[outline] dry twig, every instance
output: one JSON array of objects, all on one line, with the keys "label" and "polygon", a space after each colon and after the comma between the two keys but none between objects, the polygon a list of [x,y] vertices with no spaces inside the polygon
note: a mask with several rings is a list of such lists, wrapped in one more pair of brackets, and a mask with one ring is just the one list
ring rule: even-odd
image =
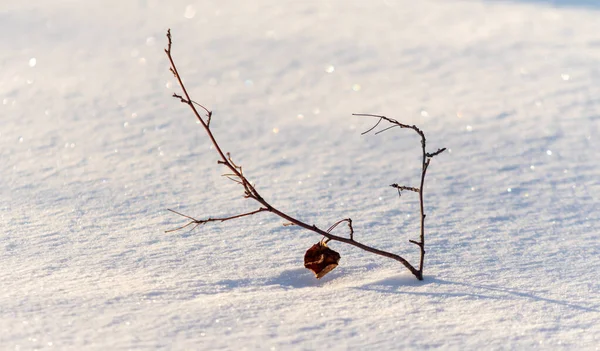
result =
[{"label": "dry twig", "polygon": [[376,133],[377,134],[395,127],[405,128],[414,130],[421,137],[422,155],[422,165],[420,187],[399,186],[398,184],[393,184],[390,186],[397,189],[400,196],[402,190],[406,190],[416,192],[419,194],[420,209],[421,218],[420,225],[420,241],[408,240],[410,242],[419,246],[421,254],[417,278],[422,281],[422,276],[425,252],[425,219],[426,215],[424,211],[424,199],[423,192],[426,173],[432,158],[442,153],[447,148],[442,148],[433,153],[426,153],[426,138],[424,132],[415,125],[409,125],[401,123],[396,120],[381,115],[367,114],[352,114],[358,116],[374,117],[379,119],[375,126],[363,134],[367,133],[372,130],[383,120],[385,120],[393,125]]},{"label": "dry twig", "polygon": [[[183,95],[173,94],[174,98],[189,106],[193,113],[204,129],[211,141],[220,158],[217,162],[229,169],[224,176],[242,186],[244,190],[244,197],[252,199],[262,205],[259,209],[251,212],[220,218],[211,218],[200,220],[194,218],[170,209],[170,211],[191,220],[186,224],[166,232],[170,232],[180,230],[192,226],[192,230],[198,226],[210,222],[225,221],[253,215],[262,212],[270,212],[286,220],[286,225],[296,225],[320,235],[327,239],[322,242],[336,241],[348,244],[374,254],[390,258],[400,262],[420,280],[423,280],[424,236],[424,222],[425,216],[423,208],[423,196],[422,192],[425,175],[430,159],[446,149],[441,149],[431,154],[425,152],[425,137],[422,131],[415,126],[405,125],[384,116],[359,114],[356,116],[367,116],[380,118],[375,126],[362,134],[365,134],[376,128],[382,120],[386,120],[394,125],[379,132],[395,127],[408,128],[415,130],[422,137],[423,159],[423,168],[420,188],[391,185],[399,190],[407,190],[419,193],[421,205],[421,236],[419,242],[410,240],[421,248],[421,258],[418,270],[401,256],[372,247],[355,240],[352,222],[350,218],[340,220],[325,230],[295,218],[276,208],[263,198],[253,185],[242,172],[242,167],[235,164],[229,153],[224,153],[212,132],[210,127],[212,112],[204,106],[192,100],[183,82],[172,55],[172,37],[169,29],[167,33],[168,45],[165,52],[170,63],[170,70],[180,85]],[[332,234],[330,232],[343,222],[348,223],[349,233],[348,238]],[[204,116],[199,113],[197,106],[203,111]]]}]

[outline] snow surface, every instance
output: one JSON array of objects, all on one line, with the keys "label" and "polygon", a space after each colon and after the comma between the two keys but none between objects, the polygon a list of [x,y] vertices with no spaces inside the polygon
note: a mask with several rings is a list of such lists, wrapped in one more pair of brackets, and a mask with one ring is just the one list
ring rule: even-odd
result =
[{"label": "snow surface", "polygon": [[[600,341],[600,163],[600,4],[596,1],[274,1],[143,1],[3,0],[0,7],[0,251],[0,350],[288,349],[544,349],[599,350]],[[186,107],[169,96],[178,90],[163,52],[166,28],[173,28],[175,58],[194,99],[214,109],[213,131],[271,204],[323,229],[346,216],[354,219],[356,239],[417,261],[417,251],[407,241],[418,237],[418,198],[409,192],[400,199],[389,184],[418,185],[419,139],[411,130],[391,130],[377,136],[359,134],[376,122],[350,113],[380,113],[424,129],[431,149],[450,148],[431,162],[426,185],[427,247],[424,282],[419,282],[397,262],[338,243],[330,246],[342,255],[340,266],[318,282],[303,266],[303,252],[321,238],[268,214],[198,228],[195,232],[163,233],[186,222],[165,209],[170,208],[198,217],[236,214],[259,206],[241,198],[241,188],[226,180],[206,136]]]}]

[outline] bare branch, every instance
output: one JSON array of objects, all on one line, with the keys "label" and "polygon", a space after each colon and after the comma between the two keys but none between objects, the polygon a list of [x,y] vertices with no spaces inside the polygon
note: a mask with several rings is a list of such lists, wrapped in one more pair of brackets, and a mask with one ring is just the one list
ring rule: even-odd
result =
[{"label": "bare branch", "polygon": [[175,98],[181,100],[179,101],[185,104],[189,104],[189,101],[182,97],[182,96],[175,93],[172,96]]},{"label": "bare branch", "polygon": [[172,38],[171,33],[169,28],[167,34],[168,42],[168,46],[165,50],[166,53],[171,65],[170,70],[173,74],[177,80],[185,96],[185,99],[182,97],[175,94],[172,96],[180,98],[181,101],[186,103],[190,106],[198,120],[200,121],[205,128],[209,128],[208,127],[192,103],[190,103],[192,100],[189,95],[184,85],[180,75],[174,63],[172,56]]},{"label": "bare branch", "polygon": [[[425,221],[426,215],[424,211],[424,197],[423,192],[426,173],[432,158],[442,153],[447,148],[441,148],[433,153],[428,153],[426,150],[426,138],[424,132],[414,125],[409,125],[401,123],[394,119],[382,115],[366,114],[352,114],[356,116],[361,116],[379,118],[378,125],[381,120],[385,120],[393,125],[376,133],[378,134],[392,128],[397,127],[412,129],[420,136],[422,149],[422,161],[421,180],[419,188],[414,187],[400,186],[396,184],[392,184],[391,186],[397,189],[400,197],[401,195],[401,191],[405,190],[417,192],[419,194],[420,212],[421,216],[420,237],[420,241],[418,242],[412,240],[409,242],[416,244],[420,247],[420,259],[418,272],[416,276],[420,281],[422,279],[425,251]],[[372,127],[369,131],[373,129]]]},{"label": "bare branch", "polygon": [[380,118],[375,125],[366,131],[362,133],[360,134],[363,135],[364,135],[375,129],[381,122],[383,119],[384,118]]},{"label": "bare branch", "polygon": [[181,216],[182,216],[192,220],[185,225],[181,227],[170,230],[165,231],[166,233],[170,232],[177,231],[193,224],[196,224],[192,230],[199,225],[202,225],[211,222],[217,222],[215,221],[224,222],[230,220],[253,215],[261,212],[270,211],[266,208],[261,207],[257,210],[250,212],[232,216],[228,217],[216,218],[210,218],[202,220],[199,220],[184,214],[178,212],[168,208],[168,210]]},{"label": "bare branch", "polygon": [[[329,233],[334,229],[340,224],[347,221],[350,232],[349,234],[350,240],[353,240],[353,236],[354,232],[352,224],[352,219],[350,218],[346,218],[348,219],[342,219],[335,223],[327,229],[327,233]],[[328,239],[330,240],[325,241],[326,243],[330,241],[332,239]]]},{"label": "bare branch", "polygon": [[393,128],[398,127],[397,125],[393,125],[391,126],[386,128],[375,133],[375,135],[381,134],[382,133]]},{"label": "bare branch", "polygon": [[406,190],[407,191],[411,191],[419,193],[420,190],[418,188],[405,186],[399,186],[399,185],[394,183],[390,185],[391,187],[396,188],[399,196],[400,198],[401,196],[402,191]]},{"label": "bare branch", "polygon": [[424,245],[423,244],[419,242],[413,240],[409,240],[409,242],[414,244],[420,247]]},{"label": "bare branch", "polygon": [[231,154],[228,152],[226,153],[227,159],[231,165],[232,165],[241,172],[242,172],[242,167],[235,164],[231,157]]},{"label": "bare branch", "polygon": [[395,124],[403,128],[408,128],[418,130],[418,133],[421,134],[419,129],[415,126],[411,126],[406,124],[401,123],[395,120],[382,115],[368,114],[360,114],[354,113],[351,115],[355,116],[374,117],[382,119],[387,121],[393,124]]},{"label": "bare branch", "polygon": [[172,45],[172,36],[169,28],[166,35],[168,40],[168,46],[166,50],[165,48],[165,52],[168,54],[166,55],[170,55],[170,53]]},{"label": "bare branch", "polygon": [[394,183],[395,184],[391,184],[390,187],[396,188],[400,191],[405,191],[403,190],[417,192],[417,193],[420,191],[419,188],[414,187],[402,186],[399,185]]},{"label": "bare branch", "polygon": [[434,158],[432,157],[436,156],[440,154],[446,150],[446,148],[441,148],[436,151],[437,152],[431,153],[426,153],[426,156],[430,158]]},{"label": "bare branch", "polygon": [[223,174],[225,175],[221,175],[232,181],[241,185],[244,185],[243,182],[234,178],[232,178],[232,175],[227,175]]},{"label": "bare branch", "polygon": [[[170,211],[191,220],[186,225],[166,232],[180,230],[193,225],[192,230],[199,225],[218,221],[222,222],[256,214],[260,212],[271,212],[287,221],[286,225],[293,225],[298,226],[327,238],[327,241],[336,241],[354,246],[371,253],[393,259],[403,264],[419,280],[423,280],[424,232],[423,193],[418,189],[423,189],[424,178],[430,158],[442,152],[442,148],[433,154],[426,154],[425,149],[425,135],[419,128],[401,123],[393,119],[384,116],[368,114],[354,114],[358,116],[378,117],[379,121],[370,129],[362,134],[365,134],[373,130],[384,120],[392,124],[392,127],[411,128],[421,136],[421,143],[423,150],[423,168],[420,188],[403,187],[397,186],[398,191],[402,190],[417,191],[420,195],[422,219],[421,242],[419,243],[421,250],[421,262],[418,270],[405,259],[398,255],[371,247],[354,240],[353,236],[354,232],[351,218],[338,221],[326,231],[293,217],[274,207],[262,197],[255,187],[242,172],[242,167],[235,164],[229,153],[224,153],[212,132],[210,126],[212,112],[204,106],[192,100],[176,67],[172,54],[172,37],[169,29],[167,33],[168,44],[165,52],[170,63],[170,70],[176,78],[183,93],[182,95],[172,94],[176,98],[188,105],[206,132],[220,158],[217,162],[227,167],[231,172],[224,175],[231,180],[241,184],[244,188],[244,194],[246,198],[250,198],[262,205],[258,210],[229,217],[211,218],[199,220],[170,209]],[[351,235],[347,238],[329,233],[343,222],[347,222]],[[197,106],[206,112],[206,120],[199,114]]]},{"label": "bare branch", "polygon": [[200,104],[194,101],[190,101],[194,104],[202,108],[206,112],[208,120],[207,125],[209,124],[210,119],[212,115],[212,111],[209,111],[207,108]]},{"label": "bare branch", "polygon": [[175,213],[179,215],[187,218],[193,220],[191,221],[196,221],[196,219],[190,216],[183,214],[172,209],[166,209],[169,211]]}]

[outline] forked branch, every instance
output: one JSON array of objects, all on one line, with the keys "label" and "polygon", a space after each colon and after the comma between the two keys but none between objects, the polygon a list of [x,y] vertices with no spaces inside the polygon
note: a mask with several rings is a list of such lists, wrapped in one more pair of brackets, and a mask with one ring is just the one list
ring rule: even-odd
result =
[{"label": "forked branch", "polygon": [[373,130],[384,120],[393,125],[375,133],[378,134],[395,127],[410,129],[414,130],[421,137],[422,155],[422,163],[420,187],[418,188],[405,186],[401,186],[397,184],[392,184],[391,186],[397,189],[400,196],[402,190],[406,190],[416,192],[419,194],[420,209],[420,236],[419,241],[410,240],[408,241],[419,246],[420,248],[420,260],[418,272],[420,273],[422,279],[425,251],[425,221],[426,215],[424,211],[424,197],[423,192],[426,173],[432,158],[440,154],[446,150],[446,148],[441,148],[431,154],[426,151],[426,138],[424,132],[415,125],[409,125],[401,123],[394,119],[392,119],[382,115],[366,114],[352,114],[356,116],[374,117],[379,119],[374,126],[362,134],[365,134]]},{"label": "forked branch", "polygon": [[192,225],[194,225],[190,231],[193,231],[197,226],[205,224],[211,222],[217,222],[215,221],[224,222],[230,220],[253,215],[262,212],[268,211],[268,209],[262,207],[257,210],[228,217],[215,218],[211,218],[200,220],[194,218],[171,209],[167,210],[179,215],[190,219],[190,222],[180,227],[173,229],[165,231],[166,233],[180,230]]},{"label": "forked branch", "polygon": [[[352,241],[353,239],[354,230],[352,224],[352,219],[350,218],[346,218],[348,219],[342,219],[335,223],[327,229],[328,234],[340,224],[344,222],[347,222],[349,229],[349,236]],[[326,242],[327,242],[330,240],[328,239]]]},{"label": "forked branch", "polygon": [[[286,220],[286,225],[296,225],[324,237],[325,242],[336,241],[348,244],[374,254],[390,258],[400,262],[420,280],[423,279],[424,233],[423,225],[425,216],[423,212],[422,193],[425,173],[430,159],[445,150],[441,149],[432,154],[425,153],[425,137],[422,131],[415,126],[405,125],[384,116],[372,115],[359,115],[364,116],[378,117],[380,119],[375,126],[363,134],[367,133],[374,129],[384,120],[393,125],[379,132],[395,127],[408,128],[415,130],[422,137],[423,157],[423,169],[420,189],[416,188],[394,185],[399,191],[404,190],[414,191],[420,193],[422,218],[421,239],[419,243],[412,241],[421,247],[421,260],[418,270],[404,258],[396,254],[374,248],[355,240],[352,222],[350,218],[340,220],[325,230],[293,217],[278,209],[265,200],[255,187],[246,177],[242,171],[242,167],[234,163],[229,153],[223,152],[211,129],[212,112],[204,106],[192,100],[185,86],[172,56],[172,37],[169,29],[167,33],[168,45],[165,51],[170,63],[170,70],[178,82],[183,94],[172,94],[175,98],[189,107],[206,132],[219,156],[218,164],[223,165],[229,170],[223,175],[241,185],[244,190],[244,197],[253,199],[262,206],[257,210],[228,217],[203,219],[199,220],[173,210],[168,210],[188,219],[188,223],[180,227],[166,231],[170,232],[180,230],[192,226],[192,230],[200,225],[212,222],[221,222],[254,215],[261,212],[270,212]],[[331,233],[337,226],[345,222],[349,227],[349,237],[338,236]],[[196,106],[200,108],[204,115],[202,115]]]}]

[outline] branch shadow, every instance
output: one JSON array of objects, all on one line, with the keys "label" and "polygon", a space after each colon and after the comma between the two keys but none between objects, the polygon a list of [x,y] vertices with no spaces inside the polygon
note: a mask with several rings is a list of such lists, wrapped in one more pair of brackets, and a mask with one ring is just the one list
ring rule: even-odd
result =
[{"label": "branch shadow", "polygon": [[328,274],[320,280],[316,279],[312,272],[304,268],[292,269],[283,271],[277,276],[264,280],[253,278],[231,279],[224,279],[209,284],[199,283],[193,287],[195,292],[191,294],[191,298],[200,295],[214,295],[235,290],[242,291],[255,291],[256,288],[263,286],[278,286],[287,289],[295,289],[313,287],[320,287],[332,280],[341,275],[339,272],[335,274],[331,273]]},{"label": "branch shadow", "polygon": [[303,267],[299,268],[283,270],[277,276],[264,280],[247,278],[239,279],[226,279],[210,284],[214,291],[211,293],[218,293],[222,291],[226,291],[244,288],[249,288],[261,286],[279,286],[286,289],[293,289],[313,287],[319,288],[339,278],[350,274],[354,271],[366,271],[371,270],[378,265],[373,264],[369,264],[364,266],[359,267],[354,270],[349,270],[346,268],[337,268],[318,280],[311,271]]},{"label": "branch shadow", "polygon": [[321,279],[316,279],[314,274],[309,270],[305,268],[297,268],[283,271],[277,276],[265,282],[266,285],[278,285],[285,288],[295,288],[318,287],[322,286],[328,282],[337,278],[342,274],[339,270],[335,270],[329,273]]},{"label": "branch shadow", "polygon": [[[600,312],[600,309],[596,306],[591,307],[579,305],[568,301],[553,299],[540,296],[540,292],[528,291],[521,291],[516,289],[501,287],[490,285],[480,285],[439,279],[434,277],[425,277],[425,280],[417,283],[409,281],[410,278],[415,281],[414,277],[406,276],[388,278],[367,284],[357,288],[361,290],[374,291],[395,294],[414,295],[418,296],[455,297],[471,297],[479,299],[504,299],[508,296],[513,296],[522,299],[530,300],[558,305],[581,311],[590,312]],[[483,294],[467,292],[425,292],[405,291],[399,290],[403,287],[410,286],[424,286],[434,284],[440,286],[459,286],[491,292],[498,292],[502,294]]]}]

